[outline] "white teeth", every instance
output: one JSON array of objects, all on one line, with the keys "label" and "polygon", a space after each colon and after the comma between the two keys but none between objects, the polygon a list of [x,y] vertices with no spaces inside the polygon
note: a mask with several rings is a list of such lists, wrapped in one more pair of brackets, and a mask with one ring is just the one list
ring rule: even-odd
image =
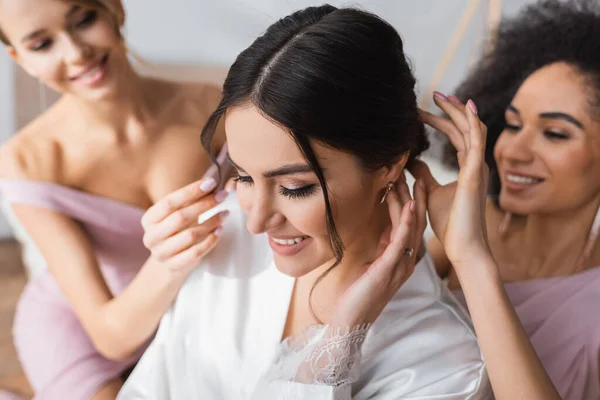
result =
[{"label": "white teeth", "polygon": [[506,179],[511,182],[521,184],[532,184],[536,183],[541,182],[541,179],[539,179],[523,176],[510,174],[506,174]]},{"label": "white teeth", "polygon": [[273,241],[278,244],[283,245],[288,245],[290,246],[299,243],[305,239],[304,237],[297,237],[299,238],[289,239],[277,239],[273,238]]},{"label": "white teeth", "polygon": [[99,65],[97,66],[91,70],[80,76],[79,79],[85,79],[94,78],[96,74],[100,73],[103,66]]}]

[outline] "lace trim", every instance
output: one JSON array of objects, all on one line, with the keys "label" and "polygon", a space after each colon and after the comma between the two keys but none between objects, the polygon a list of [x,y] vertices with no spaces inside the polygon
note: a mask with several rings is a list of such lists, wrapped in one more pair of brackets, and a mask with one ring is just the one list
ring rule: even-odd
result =
[{"label": "lace trim", "polygon": [[362,345],[366,337],[370,324],[351,327],[330,327],[326,325],[314,325],[309,327],[299,335],[285,340],[281,344],[278,355],[274,364],[266,375],[266,379],[272,381],[283,381],[334,386],[340,386],[354,382],[358,377]]}]

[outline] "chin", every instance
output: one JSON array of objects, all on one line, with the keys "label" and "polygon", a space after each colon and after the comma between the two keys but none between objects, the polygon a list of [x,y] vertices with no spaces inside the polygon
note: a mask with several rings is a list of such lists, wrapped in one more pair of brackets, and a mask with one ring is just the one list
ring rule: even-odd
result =
[{"label": "chin", "polygon": [[275,253],[274,256],[274,262],[278,270],[284,274],[294,278],[299,278],[309,273],[318,267],[320,264],[316,263],[312,263],[306,260],[302,260],[302,257],[292,256],[281,256]]},{"label": "chin", "polygon": [[533,199],[518,199],[505,193],[501,193],[499,200],[499,204],[502,211],[510,213],[516,215],[520,215],[525,216],[531,214],[540,213],[540,202]]}]

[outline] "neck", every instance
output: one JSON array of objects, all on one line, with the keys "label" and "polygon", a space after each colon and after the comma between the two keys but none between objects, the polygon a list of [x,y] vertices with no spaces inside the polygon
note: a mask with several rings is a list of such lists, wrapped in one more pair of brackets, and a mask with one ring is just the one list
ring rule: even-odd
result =
[{"label": "neck", "polygon": [[[532,278],[570,275],[585,269],[593,267],[598,260],[592,257],[580,263],[580,258],[588,242],[591,229],[600,205],[600,195],[594,200],[579,208],[555,214],[537,214],[529,215],[524,222],[523,228],[523,241],[520,247],[524,252],[519,256],[525,264],[528,272],[528,276]],[[594,247],[598,249],[598,242]]]},{"label": "neck", "polygon": [[[384,231],[391,224],[387,203],[377,207],[369,219],[369,223],[358,239],[348,244],[344,252],[342,261],[334,268],[317,284],[313,294],[312,304],[316,313],[323,322],[327,323],[339,300],[350,286],[360,278],[379,255],[380,240]],[[336,260],[332,259],[304,277],[311,288],[322,275],[333,266]]]}]

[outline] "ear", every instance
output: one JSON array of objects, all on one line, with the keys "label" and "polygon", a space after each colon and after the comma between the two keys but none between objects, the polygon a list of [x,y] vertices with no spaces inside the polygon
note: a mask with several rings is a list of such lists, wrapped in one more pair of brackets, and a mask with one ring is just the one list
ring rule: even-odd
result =
[{"label": "ear", "polygon": [[410,154],[411,153],[407,151],[400,156],[394,163],[389,166],[383,167],[378,175],[378,186],[384,187],[390,182],[394,183],[399,179],[408,161]]},{"label": "ear", "polygon": [[10,45],[6,47],[6,50],[8,54],[13,60],[31,76],[35,78],[37,78],[36,74],[32,71],[30,70],[22,63],[18,53],[16,51],[14,47]]},{"label": "ear", "polygon": [[6,50],[8,54],[13,60],[14,61],[18,63],[19,62],[18,55],[16,51],[13,46],[9,45],[7,45],[6,48]]}]

